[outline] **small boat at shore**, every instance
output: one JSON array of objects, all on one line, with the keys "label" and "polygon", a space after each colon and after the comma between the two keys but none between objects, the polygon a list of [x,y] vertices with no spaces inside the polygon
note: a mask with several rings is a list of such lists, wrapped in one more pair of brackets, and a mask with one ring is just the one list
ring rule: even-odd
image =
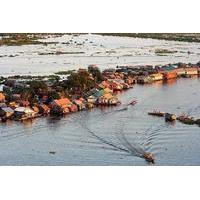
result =
[{"label": "small boat at shore", "polygon": [[178,118],[177,116],[177,120],[178,120],[183,123],[186,124],[191,125],[195,124],[195,121],[193,117],[189,117],[188,115],[184,114],[180,115]]},{"label": "small boat at shore", "polygon": [[175,114],[165,113],[165,121],[168,122],[166,121],[171,122],[172,122],[176,120],[176,118],[177,118]]},{"label": "small boat at shore", "polygon": [[153,112],[148,112],[148,115],[156,116],[160,117],[164,117],[165,115],[165,113],[163,112],[158,111],[154,110]]}]

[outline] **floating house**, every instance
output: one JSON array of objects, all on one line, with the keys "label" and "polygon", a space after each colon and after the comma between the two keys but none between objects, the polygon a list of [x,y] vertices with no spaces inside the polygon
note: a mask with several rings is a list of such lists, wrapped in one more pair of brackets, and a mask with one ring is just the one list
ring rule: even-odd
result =
[{"label": "floating house", "polygon": [[59,115],[69,113],[70,111],[69,107],[71,106],[71,101],[67,98],[62,98],[60,99],[54,100],[51,105],[51,108],[50,113],[53,115]]},{"label": "floating house", "polygon": [[185,68],[181,68],[183,67],[179,68],[178,68],[174,70],[173,71],[177,73],[177,76],[184,76],[185,74]]},{"label": "floating house", "polygon": [[102,81],[98,86],[103,89],[105,88],[109,88],[110,86],[109,82],[105,81]]},{"label": "floating house", "polygon": [[77,112],[78,110],[78,109],[77,105],[76,105],[72,103],[68,105],[68,108],[70,112]]},{"label": "floating house", "polygon": [[137,83],[140,84],[147,84],[152,82],[152,79],[148,76],[141,76],[137,78]]},{"label": "floating house", "polygon": [[36,113],[31,109],[26,107],[19,107],[15,109],[14,112],[14,119],[17,120],[23,120],[30,119],[34,118]]},{"label": "floating house", "polygon": [[85,107],[85,104],[83,100],[84,99],[77,99],[72,102],[77,106],[79,111],[83,110],[87,107]]},{"label": "floating house", "polygon": [[5,106],[7,107],[0,107],[0,117],[4,117],[8,119],[9,118],[11,118],[14,113],[14,110],[12,108]]},{"label": "floating house", "polygon": [[99,98],[98,97],[97,104],[98,105],[118,105],[116,104],[120,103],[117,97],[116,97],[109,93],[105,94]]},{"label": "floating house", "polygon": [[153,74],[149,75],[150,79],[153,81],[158,81],[163,80],[163,74],[161,73],[156,73],[158,74]]},{"label": "floating house", "polygon": [[114,91],[119,91],[123,90],[123,85],[119,83],[116,81],[112,81],[110,85],[111,85],[111,89]]},{"label": "floating house", "polygon": [[40,104],[39,106],[38,104],[39,114],[45,115],[48,115],[50,113],[50,109],[47,105],[43,104]]},{"label": "floating house", "polygon": [[189,68],[185,68],[185,73],[186,77],[195,76],[193,75],[198,75],[198,68],[196,67],[187,67]]},{"label": "floating house", "polygon": [[0,103],[5,102],[5,95],[2,93],[0,93]]},{"label": "floating house", "polygon": [[28,107],[30,104],[31,103],[27,100],[23,100],[20,102],[20,106],[24,107]]},{"label": "floating house", "polygon": [[177,73],[173,71],[164,71],[166,72],[162,72],[163,76],[163,79],[166,80],[177,78]]},{"label": "floating house", "polygon": [[96,102],[97,98],[94,96],[92,95],[87,98],[87,102],[93,104]]},{"label": "floating house", "polygon": [[9,107],[13,109],[17,108],[18,106],[19,108],[19,104],[17,102],[13,101],[12,100],[9,104]]}]

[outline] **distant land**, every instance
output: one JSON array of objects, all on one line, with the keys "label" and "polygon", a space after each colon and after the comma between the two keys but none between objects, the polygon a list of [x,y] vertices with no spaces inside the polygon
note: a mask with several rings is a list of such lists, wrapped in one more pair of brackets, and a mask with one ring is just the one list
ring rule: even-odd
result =
[{"label": "distant land", "polygon": [[[142,38],[148,38],[164,40],[176,41],[191,42],[200,42],[200,33],[100,33],[100,35],[115,36],[127,37]],[[99,34],[98,32],[97,34]]]},{"label": "distant land", "polygon": [[[74,35],[87,34],[85,33],[0,33],[0,46],[4,45],[13,46],[25,45],[34,44],[42,44],[46,45],[49,43],[42,42],[38,40],[47,37],[51,35],[55,35],[60,36],[64,34],[70,34]],[[195,42],[199,43],[200,41],[200,33],[93,33],[95,34],[107,36],[117,36],[124,37],[143,38],[149,38],[163,40],[175,41],[190,42]]]}]

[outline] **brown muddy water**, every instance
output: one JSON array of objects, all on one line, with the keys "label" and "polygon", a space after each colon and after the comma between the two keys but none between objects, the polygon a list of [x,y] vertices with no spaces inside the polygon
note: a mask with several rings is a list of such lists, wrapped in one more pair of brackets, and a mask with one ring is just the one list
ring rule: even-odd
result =
[{"label": "brown muddy water", "polygon": [[[164,119],[147,115],[147,112],[155,108],[168,112],[179,114],[184,112],[200,119],[200,79],[195,78],[193,79],[181,79],[163,84],[158,82],[152,85],[135,85],[134,88],[118,94],[122,102],[121,106],[117,107],[100,109],[96,108],[90,111],[84,111],[68,115],[66,117],[58,119],[46,118],[39,118],[25,123],[15,122],[9,122],[0,124],[0,165],[99,165],[150,165],[146,161],[138,156],[141,152],[146,151],[154,153],[156,158],[155,165],[200,165],[200,127],[193,125],[185,125],[178,122],[174,123],[166,123]],[[128,110],[120,111],[116,111],[122,108],[135,97],[139,100],[135,106],[129,106]],[[129,152],[122,150],[128,148]]]}]

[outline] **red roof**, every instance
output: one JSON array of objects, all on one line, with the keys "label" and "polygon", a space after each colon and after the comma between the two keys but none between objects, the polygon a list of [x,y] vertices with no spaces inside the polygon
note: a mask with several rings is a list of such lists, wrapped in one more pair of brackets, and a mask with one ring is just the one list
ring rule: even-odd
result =
[{"label": "red roof", "polygon": [[0,101],[4,101],[5,99],[5,95],[2,93],[0,93]]},{"label": "red roof", "polygon": [[30,105],[29,101],[25,100],[23,102],[22,100],[22,104],[25,108],[26,107]]},{"label": "red roof", "polygon": [[69,104],[70,103],[71,103],[69,99],[67,98],[60,98],[62,99],[54,100],[54,103],[59,106],[65,106]]}]

